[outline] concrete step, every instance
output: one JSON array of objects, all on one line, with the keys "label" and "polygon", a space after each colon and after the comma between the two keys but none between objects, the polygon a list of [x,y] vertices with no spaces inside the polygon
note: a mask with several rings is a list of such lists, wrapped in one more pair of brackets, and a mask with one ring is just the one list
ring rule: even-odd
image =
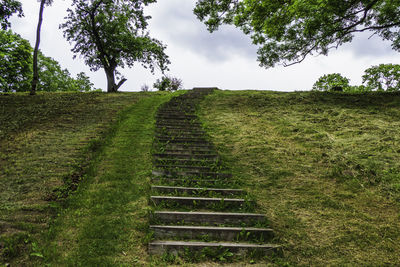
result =
[{"label": "concrete step", "polygon": [[218,162],[214,159],[188,159],[170,158],[166,158],[162,159],[156,158],[154,161],[156,165],[169,165],[171,164],[189,166],[205,166],[216,165],[217,163]]},{"label": "concrete step", "polygon": [[238,227],[226,227],[204,226],[178,226],[172,225],[168,226],[162,225],[153,225],[149,227],[154,231],[154,237],[158,239],[174,238],[178,237],[184,239],[198,239],[209,238],[209,240],[239,241],[246,241],[255,240],[263,242],[263,241],[270,240],[273,236],[273,230],[269,228]]},{"label": "concrete step", "polygon": [[165,152],[172,153],[178,153],[197,154],[215,154],[214,149],[214,147],[210,145],[205,145],[201,146],[197,144],[195,145],[175,144],[165,144],[164,146],[159,149],[161,149]]},{"label": "concrete step", "polygon": [[216,154],[195,154],[187,153],[180,151],[182,153],[157,153],[153,154],[153,158],[154,157],[157,159],[169,159],[173,160],[180,159],[194,159],[196,160],[207,159],[211,161],[212,160],[214,161],[218,159],[218,155]]},{"label": "concrete step", "polygon": [[206,248],[210,248],[215,250],[223,252],[228,249],[229,251],[238,255],[245,255],[250,252],[257,251],[261,252],[266,255],[276,252],[279,246],[271,244],[265,244],[261,245],[255,244],[245,243],[213,242],[196,242],[174,241],[154,241],[149,244],[149,253],[155,255],[161,255],[165,253],[178,254],[181,252],[188,250],[191,251],[200,251]]},{"label": "concrete step", "polygon": [[188,170],[192,172],[200,173],[205,172],[218,171],[218,167],[198,166],[180,165],[172,164],[172,163],[169,165],[155,165],[156,170],[160,169],[164,171],[186,171]]},{"label": "concrete step", "polygon": [[244,195],[245,191],[241,189],[237,189],[215,188],[205,188],[187,187],[167,186],[151,186],[151,190],[162,193],[172,193],[181,194],[198,195],[202,194],[207,195],[211,193],[227,196]]},{"label": "concrete step", "polygon": [[171,144],[179,143],[192,144],[197,144],[210,145],[210,142],[207,140],[203,138],[190,138],[178,137],[174,138],[168,137],[160,137],[156,139],[158,140],[156,141],[163,142],[167,142]]},{"label": "concrete step", "polygon": [[175,206],[189,206],[194,208],[199,207],[217,207],[219,211],[223,208],[234,208],[241,209],[245,207],[247,203],[244,199],[228,198],[220,198],[198,197],[188,197],[166,196],[151,196],[150,198],[153,204],[156,206],[163,204],[170,206],[170,205]]},{"label": "concrete step", "polygon": [[161,177],[180,178],[187,178],[191,177],[200,178],[200,177],[211,178],[215,179],[216,178],[231,178],[232,174],[228,173],[210,172],[206,172],[186,171],[179,171],[159,170],[153,170],[152,173],[155,176]]},{"label": "concrete step", "polygon": [[259,223],[266,223],[266,218],[263,214],[247,213],[240,213],[218,212],[190,212],[168,211],[155,211],[153,215],[156,220],[162,223],[175,223],[180,222],[198,224],[218,225],[223,224],[240,225],[245,224],[249,226]]},{"label": "concrete step", "polygon": [[212,179],[190,178],[174,178],[156,177],[152,177],[151,180],[152,183],[161,185],[180,186],[189,186],[210,187],[221,187],[219,188],[225,187],[231,183],[229,180],[220,178],[221,179]]}]

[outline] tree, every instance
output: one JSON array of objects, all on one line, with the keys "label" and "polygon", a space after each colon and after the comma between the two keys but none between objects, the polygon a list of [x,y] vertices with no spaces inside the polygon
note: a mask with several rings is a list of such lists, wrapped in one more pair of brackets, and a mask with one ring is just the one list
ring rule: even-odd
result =
[{"label": "tree", "polygon": [[125,66],[132,67],[135,62],[140,62],[145,68],[149,67],[152,73],[154,73],[154,68],[159,67],[162,72],[167,69],[169,63],[168,56],[164,53],[165,47],[160,41],[149,37],[148,31],[146,33],[147,21],[150,17],[144,15],[143,7],[157,0],[93,0],[89,1],[83,0],[73,0],[74,10],[68,8],[68,15],[65,22],[60,26],[64,31],[64,35],[70,43],[74,43],[73,53],[82,55],[86,64],[90,67],[92,71],[96,71],[103,67],[107,78],[107,92],[116,92],[126,80],[122,76],[117,84],[116,81],[116,75],[119,79],[120,74],[117,70],[117,67],[125,68]]},{"label": "tree", "polygon": [[28,41],[17,34],[15,34],[10,31],[0,30],[0,91],[4,92],[23,91],[28,91],[32,75],[31,69],[32,57],[32,49]]},{"label": "tree", "polygon": [[351,42],[355,33],[369,31],[374,35],[379,35],[382,39],[391,41],[393,49],[400,51],[400,0],[394,0],[387,1],[381,0],[354,0],[350,1],[342,0],[313,0],[307,1],[301,0],[283,1],[271,0],[198,0],[194,12],[200,20],[204,21],[210,31],[217,30],[221,24],[232,24],[239,28],[246,34],[250,35],[254,44],[259,45],[258,58],[260,65],[267,68],[272,67],[279,63],[287,66],[301,62],[309,55],[314,54],[327,55],[330,48],[336,48],[345,43]]},{"label": "tree", "polygon": [[0,5],[0,24],[3,30],[5,30],[10,27],[9,19],[15,12],[20,17],[24,16],[23,15],[22,6],[20,2],[16,0],[1,0]]},{"label": "tree", "polygon": [[38,56],[40,40],[42,22],[43,20],[43,15],[44,7],[45,5],[49,5],[54,1],[52,0],[40,0],[40,5],[39,16],[36,35],[36,42],[34,50],[33,59],[33,74],[32,85],[30,95],[35,95],[36,93],[37,85],[39,81],[38,70]]},{"label": "tree", "polygon": [[[349,87],[349,79],[345,77],[338,73],[333,73],[331,74],[327,74],[320,77],[314,84],[312,90],[315,91],[346,91]],[[341,90],[338,89],[340,88]]]},{"label": "tree", "polygon": [[400,65],[396,64],[379,64],[381,65],[371,67],[367,69],[362,77],[363,84],[367,84],[365,86],[371,90],[384,91],[400,91]]}]

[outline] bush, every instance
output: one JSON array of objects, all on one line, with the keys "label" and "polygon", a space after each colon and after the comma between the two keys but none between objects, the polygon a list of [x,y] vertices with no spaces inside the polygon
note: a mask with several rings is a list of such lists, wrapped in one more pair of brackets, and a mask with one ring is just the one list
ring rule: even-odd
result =
[{"label": "bush", "polygon": [[155,83],[152,86],[160,91],[175,91],[183,88],[183,85],[182,80],[175,77],[165,76],[164,75],[161,79],[157,79]]},{"label": "bush", "polygon": [[145,84],[141,86],[141,91],[144,92],[148,92],[149,90],[149,86],[146,84]]},{"label": "bush", "polygon": [[400,91],[400,65],[396,64],[379,64],[381,65],[371,67],[367,69],[362,77],[363,82],[369,90],[384,91]]},{"label": "bush", "polygon": [[342,75],[338,73],[334,73],[332,74],[327,74],[323,76],[320,77],[314,84],[312,90],[317,91],[346,91],[350,88],[349,83],[349,79],[345,77],[341,76]]}]

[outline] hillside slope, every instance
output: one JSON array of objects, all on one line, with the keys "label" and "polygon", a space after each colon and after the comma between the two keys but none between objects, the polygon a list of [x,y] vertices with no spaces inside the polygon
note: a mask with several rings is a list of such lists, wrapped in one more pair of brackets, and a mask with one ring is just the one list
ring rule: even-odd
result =
[{"label": "hillside slope", "polygon": [[43,247],[44,239],[54,231],[51,221],[70,204],[64,198],[77,188],[78,183],[85,180],[93,170],[93,166],[108,141],[115,133],[122,122],[127,119],[127,114],[137,105],[143,101],[154,101],[149,114],[157,109],[159,102],[167,101],[171,97],[164,93],[120,93],[116,94],[94,93],[41,93],[36,96],[31,96],[24,94],[0,94],[0,255],[0,263],[10,262],[12,266],[29,265],[36,265],[50,253]]},{"label": "hillside slope", "polygon": [[400,196],[400,94],[345,95],[341,94],[306,92],[285,93],[253,91],[217,91],[202,102],[199,114],[220,153],[229,164],[235,177],[241,180],[248,191],[252,192],[260,207],[270,220],[280,242],[284,247],[284,262],[295,265],[365,265],[376,266],[384,264],[395,265],[400,262],[400,210],[399,206]]}]

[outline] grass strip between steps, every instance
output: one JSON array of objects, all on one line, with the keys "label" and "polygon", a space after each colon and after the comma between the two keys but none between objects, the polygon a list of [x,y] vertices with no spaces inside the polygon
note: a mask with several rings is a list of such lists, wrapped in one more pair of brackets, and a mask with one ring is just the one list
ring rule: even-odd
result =
[{"label": "grass strip between steps", "polygon": [[95,161],[85,181],[70,199],[68,207],[58,218],[50,230],[47,246],[43,250],[45,261],[51,265],[62,266],[111,266],[144,264],[148,259],[145,249],[148,225],[147,215],[148,207],[149,178],[151,173],[152,165],[150,152],[154,134],[154,117],[158,106],[162,103],[169,100],[173,95],[159,95],[141,100],[123,113],[122,118],[116,126],[114,133],[109,137],[101,154]]}]

